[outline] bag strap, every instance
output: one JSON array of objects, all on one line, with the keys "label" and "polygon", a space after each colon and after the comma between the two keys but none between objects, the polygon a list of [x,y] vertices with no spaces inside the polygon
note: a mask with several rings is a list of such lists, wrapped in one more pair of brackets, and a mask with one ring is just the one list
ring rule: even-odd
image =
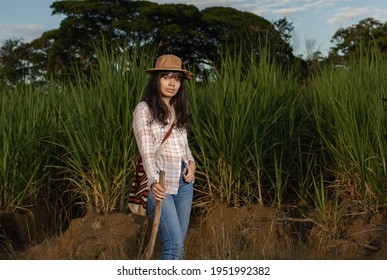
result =
[{"label": "bag strap", "polygon": [[175,119],[175,115],[174,111],[172,111],[172,115],[170,128],[169,129],[165,135],[160,145],[160,146],[156,152],[156,158],[158,158],[162,151],[164,147],[164,145],[163,145],[167,139],[168,139],[172,132],[172,130],[174,126]]},{"label": "bag strap", "polygon": [[174,122],[170,127],[163,139],[161,143],[161,145],[167,140],[170,135],[171,135],[174,124]]},{"label": "bag strap", "polygon": [[167,140],[170,135],[171,135],[175,120],[175,113],[173,109],[171,112],[171,125],[169,129],[163,139],[160,145],[161,145]]}]

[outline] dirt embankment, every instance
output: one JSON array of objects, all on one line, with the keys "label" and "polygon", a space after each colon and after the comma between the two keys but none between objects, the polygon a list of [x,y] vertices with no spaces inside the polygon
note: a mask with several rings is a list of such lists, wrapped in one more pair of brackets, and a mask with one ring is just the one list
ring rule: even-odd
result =
[{"label": "dirt embankment", "polygon": [[[333,228],[324,227],[308,218],[291,216],[275,209],[254,205],[237,208],[231,208],[215,201],[212,206],[203,214],[193,215],[186,241],[186,259],[380,259],[387,259],[387,215],[379,213],[356,213],[342,218],[340,226]],[[2,259],[37,259],[41,260],[56,259],[141,259],[150,234],[150,226],[145,218],[137,217],[129,213],[115,213],[107,215],[98,215],[88,214],[72,220],[67,226],[63,227],[60,234],[52,230],[53,225],[58,223],[47,211],[34,209],[34,211],[17,211],[16,213],[0,215],[0,250]],[[154,258],[158,258],[160,251],[160,245],[157,241]]]}]

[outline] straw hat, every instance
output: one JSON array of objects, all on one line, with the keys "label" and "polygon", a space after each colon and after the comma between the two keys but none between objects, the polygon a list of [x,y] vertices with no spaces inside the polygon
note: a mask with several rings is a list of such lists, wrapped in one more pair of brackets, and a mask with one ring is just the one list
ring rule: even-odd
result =
[{"label": "straw hat", "polygon": [[183,69],[182,68],[182,60],[178,57],[174,55],[170,54],[164,54],[166,55],[162,55],[157,59],[155,67],[145,70],[146,73],[151,74],[155,71],[165,71],[182,72],[185,76],[186,79],[190,79],[194,77],[193,73],[187,70]]}]

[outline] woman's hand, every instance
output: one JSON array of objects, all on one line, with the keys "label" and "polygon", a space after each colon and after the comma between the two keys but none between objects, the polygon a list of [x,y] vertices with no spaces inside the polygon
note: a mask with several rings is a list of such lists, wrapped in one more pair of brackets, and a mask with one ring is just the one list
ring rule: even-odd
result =
[{"label": "woman's hand", "polygon": [[193,183],[195,179],[195,174],[196,166],[194,162],[190,161],[189,162],[188,166],[184,169],[184,178],[185,182],[189,183]]},{"label": "woman's hand", "polygon": [[165,191],[165,189],[158,183],[154,183],[153,185],[152,183],[151,190],[153,195],[157,201],[160,201],[164,199],[166,194]]}]

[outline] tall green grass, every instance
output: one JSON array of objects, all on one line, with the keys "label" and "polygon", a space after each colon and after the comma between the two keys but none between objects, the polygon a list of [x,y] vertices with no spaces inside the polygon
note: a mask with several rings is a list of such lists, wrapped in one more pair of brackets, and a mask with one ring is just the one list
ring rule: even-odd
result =
[{"label": "tall green grass", "polygon": [[52,181],[52,174],[47,166],[54,162],[54,158],[59,148],[53,144],[56,140],[60,131],[58,115],[56,109],[54,93],[50,88],[34,87],[28,85],[22,86],[20,85],[15,88],[11,88],[3,87],[0,91],[0,188],[0,210],[10,211],[16,207],[23,207],[30,204],[35,204],[38,199],[46,196],[50,190]]},{"label": "tall green grass", "polygon": [[66,113],[63,117],[63,123],[68,139],[67,153],[65,160],[65,167],[68,180],[72,182],[76,190],[81,196],[87,209],[100,213],[107,213],[125,207],[128,188],[134,168],[133,163],[136,149],[136,145],[132,130],[132,113],[142,94],[146,81],[146,74],[138,69],[145,69],[145,58],[136,52],[131,54],[125,53],[118,53],[103,49],[97,51],[98,68],[93,70],[89,79],[85,79],[80,73],[77,78],[76,82],[66,89],[66,98],[62,101]]},{"label": "tall green grass", "polygon": [[281,204],[293,170],[296,151],[297,136],[295,131],[298,108],[298,89],[295,80],[289,75],[285,75],[279,67],[264,57],[258,65],[255,56],[251,55],[248,65],[243,65],[240,55],[227,53],[222,58],[221,68],[215,72],[214,79],[206,85],[195,88],[191,99],[193,119],[193,131],[196,147],[195,151],[200,173],[204,187],[201,191],[210,195],[216,194],[230,205],[238,205],[255,201]]},{"label": "tall green grass", "polygon": [[386,203],[387,189],[386,151],[387,147],[387,120],[386,113],[387,107],[385,103],[387,82],[385,78],[387,71],[387,66],[377,52],[372,52],[367,56],[361,56],[345,68],[326,68],[316,77],[311,80],[308,90],[310,99],[313,104],[311,108],[321,142],[323,151],[328,159],[330,166],[326,167],[336,180],[336,184],[341,184],[339,191],[346,196],[358,201],[365,202],[374,208]]},{"label": "tall green grass", "polygon": [[[285,72],[262,51],[259,62],[252,53],[248,61],[237,53],[225,52],[221,57],[221,66],[207,82],[191,80],[188,85],[193,120],[190,142],[197,164],[196,192],[200,195],[195,202],[209,201],[216,196],[232,207],[256,202],[281,208],[285,204],[302,205],[318,213],[321,224],[327,224],[329,220],[326,213],[331,202],[336,212],[343,200],[353,201],[374,209],[386,205],[387,157],[386,80],[387,66],[377,53],[359,58],[346,68],[324,68],[303,85],[290,71]],[[77,193],[86,210],[105,213],[125,208],[137,150],[131,126],[133,109],[140,99],[148,79],[143,70],[154,65],[152,52],[128,52],[97,49],[97,64],[88,77],[77,71],[76,79],[62,84],[52,82],[45,87],[29,85],[0,89],[0,156],[0,210],[8,210],[38,203],[39,199],[49,197],[53,184],[65,185],[68,190]]]}]

